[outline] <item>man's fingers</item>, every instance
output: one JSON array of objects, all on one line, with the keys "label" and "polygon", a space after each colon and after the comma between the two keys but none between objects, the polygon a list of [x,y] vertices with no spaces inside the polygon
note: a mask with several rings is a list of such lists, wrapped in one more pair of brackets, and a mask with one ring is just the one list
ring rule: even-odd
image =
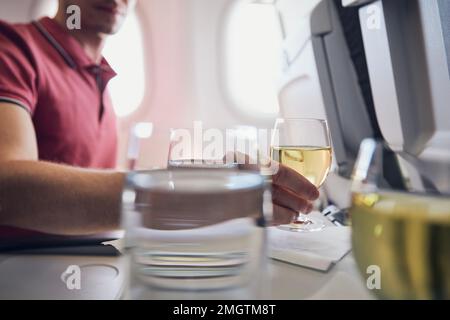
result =
[{"label": "man's fingers", "polygon": [[297,218],[298,214],[298,213],[290,209],[274,204],[273,209],[273,218],[270,224],[274,226],[275,226],[283,224],[288,224],[295,220]]},{"label": "man's fingers", "polygon": [[278,171],[272,178],[273,184],[279,186],[283,188],[291,191],[296,194],[300,197],[311,201],[316,200],[319,196],[319,192],[317,188],[304,177],[298,173],[294,170],[286,166],[280,164]]},{"label": "man's fingers", "polygon": [[[278,168],[277,173],[272,176],[272,195],[274,204],[277,204],[283,207],[288,208],[297,212],[307,213],[311,211],[313,207],[310,201],[316,200],[319,196],[319,192],[317,188],[304,177],[292,169],[282,164],[276,163]],[[253,164],[254,162],[249,156],[238,152],[233,153],[235,154],[227,154],[227,157],[232,159],[240,163],[239,168],[246,170],[257,170],[260,166]]]},{"label": "man's fingers", "polygon": [[309,201],[304,199],[300,197],[294,193],[277,185],[273,185],[272,190],[272,198],[274,203],[284,207],[288,208],[297,212],[307,213],[312,210],[312,205]]}]

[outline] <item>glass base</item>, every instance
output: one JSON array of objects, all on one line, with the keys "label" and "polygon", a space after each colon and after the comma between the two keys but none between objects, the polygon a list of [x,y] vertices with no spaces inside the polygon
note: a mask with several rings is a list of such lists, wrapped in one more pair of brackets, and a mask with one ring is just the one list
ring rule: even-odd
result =
[{"label": "glass base", "polygon": [[322,230],[325,226],[325,225],[322,221],[314,219],[308,218],[306,220],[302,221],[295,222],[288,224],[278,226],[278,228],[285,231],[298,232],[314,232]]}]

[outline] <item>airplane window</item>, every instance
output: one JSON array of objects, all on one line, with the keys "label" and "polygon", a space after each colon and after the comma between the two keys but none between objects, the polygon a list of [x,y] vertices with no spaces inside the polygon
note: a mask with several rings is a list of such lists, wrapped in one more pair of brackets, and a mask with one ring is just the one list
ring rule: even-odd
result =
[{"label": "airplane window", "polygon": [[273,4],[246,3],[239,4],[231,11],[226,32],[225,63],[226,81],[228,92],[236,105],[243,111],[254,116],[275,115],[279,110],[277,91],[277,84],[281,70],[282,36],[278,14]]},{"label": "airplane window", "polygon": [[118,75],[110,81],[109,88],[115,112],[120,118],[129,115],[139,107],[143,99],[145,90],[144,55],[141,30],[138,15],[133,11],[127,18],[121,30],[107,41],[104,51],[104,56]]}]

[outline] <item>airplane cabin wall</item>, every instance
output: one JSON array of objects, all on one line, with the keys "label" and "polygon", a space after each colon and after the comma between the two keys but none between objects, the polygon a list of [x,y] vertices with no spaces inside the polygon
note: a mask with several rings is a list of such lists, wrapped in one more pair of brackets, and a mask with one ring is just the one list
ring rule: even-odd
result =
[{"label": "airplane cabin wall", "polygon": [[280,112],[283,117],[312,118],[326,119],[325,109],[320,84],[311,38],[310,25],[310,15],[315,6],[322,0],[310,0],[306,1],[290,0],[278,0],[276,6],[280,15],[281,24],[284,34],[283,47],[285,60],[283,74],[280,83],[279,92]]},{"label": "airplane cabin wall", "polygon": [[144,40],[145,55],[149,58],[146,71],[149,76],[147,86],[148,92],[139,109],[131,115],[121,120],[120,127],[120,154],[122,167],[126,164],[125,157],[130,129],[135,122],[146,121],[154,123],[153,137],[146,142],[140,162],[146,167],[163,167],[167,160],[170,128],[190,128],[195,120],[202,120],[204,128],[231,128],[236,125],[251,125],[261,128],[272,128],[276,116],[263,118],[256,117],[250,118],[231,102],[224,87],[224,65],[223,46],[224,30],[229,11],[239,0],[216,0],[212,1],[198,0],[149,0],[139,2],[139,7],[147,33]]},{"label": "airplane cabin wall", "polygon": [[50,14],[54,12],[57,4],[57,0],[2,0],[0,3],[0,20],[7,21],[11,23],[19,23],[28,22],[33,20],[44,15]]}]

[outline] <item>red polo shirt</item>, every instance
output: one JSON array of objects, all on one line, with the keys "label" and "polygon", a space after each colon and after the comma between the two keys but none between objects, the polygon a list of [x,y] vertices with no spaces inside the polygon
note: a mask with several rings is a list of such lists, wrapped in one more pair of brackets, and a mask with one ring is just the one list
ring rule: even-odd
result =
[{"label": "red polo shirt", "polygon": [[89,168],[114,168],[116,161],[116,120],[106,88],[108,81],[116,75],[104,58],[100,64],[96,64],[87,56],[80,43],[61,26],[49,17],[29,24],[10,24],[0,21],[0,102],[10,102],[29,111],[36,132],[39,155],[39,159],[48,161]]}]

